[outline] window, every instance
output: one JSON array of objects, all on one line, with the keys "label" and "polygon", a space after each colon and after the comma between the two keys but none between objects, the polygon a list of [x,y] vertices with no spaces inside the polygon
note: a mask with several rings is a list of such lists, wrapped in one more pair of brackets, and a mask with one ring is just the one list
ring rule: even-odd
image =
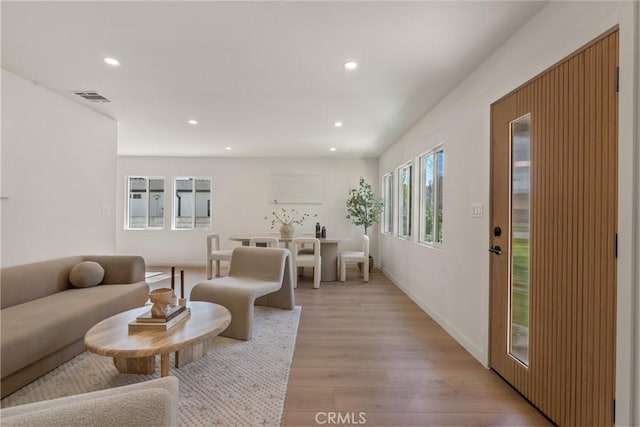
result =
[{"label": "window", "polygon": [[529,334],[531,244],[531,117],[530,114],[511,122],[511,169],[511,256],[510,311],[510,324],[509,353],[525,365],[529,366],[529,353],[530,347]]},{"label": "window", "polygon": [[443,239],[443,187],[444,165],[444,152],[443,148],[438,148],[420,157],[421,179],[421,187],[420,194],[421,200],[420,211],[421,229],[419,242],[437,246],[442,245]]},{"label": "window", "polygon": [[127,209],[127,214],[125,222],[126,229],[151,229],[164,227],[164,178],[128,177],[127,182],[127,192],[128,196]]},{"label": "window", "polygon": [[382,233],[392,233],[393,231],[393,173],[389,173],[383,177],[383,210]]},{"label": "window", "polygon": [[211,199],[211,178],[177,177],[174,183],[175,195],[173,224],[175,229],[207,229],[211,227],[211,217],[210,213]]},{"label": "window", "polygon": [[398,236],[403,237],[407,237],[411,236],[412,218],[411,212],[412,208],[411,199],[412,201],[412,165],[409,163],[398,169],[398,177],[399,190],[398,194],[399,198],[399,223]]}]

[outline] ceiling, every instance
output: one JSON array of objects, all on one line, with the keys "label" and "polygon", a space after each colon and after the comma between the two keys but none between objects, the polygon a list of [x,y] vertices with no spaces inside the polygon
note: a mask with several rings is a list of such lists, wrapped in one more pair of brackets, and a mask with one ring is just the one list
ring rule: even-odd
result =
[{"label": "ceiling", "polygon": [[[122,155],[279,157],[336,156],[377,157],[442,99],[538,11],[546,2],[506,2],[484,1],[458,2],[269,2],[177,2],[155,1],[131,2],[2,2],[2,67],[118,121],[118,153]],[[91,104],[71,92],[77,90],[95,90],[112,102]],[[349,60],[358,61],[358,69],[348,72],[342,65]],[[104,64],[104,56],[120,60],[118,68]],[[197,119],[198,125],[189,125],[188,119]],[[339,129],[333,125],[337,120],[344,123]]]}]

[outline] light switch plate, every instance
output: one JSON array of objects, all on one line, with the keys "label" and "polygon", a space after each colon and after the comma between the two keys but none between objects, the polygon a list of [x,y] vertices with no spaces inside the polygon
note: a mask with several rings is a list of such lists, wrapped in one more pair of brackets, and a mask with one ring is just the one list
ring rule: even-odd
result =
[{"label": "light switch plate", "polygon": [[472,203],[471,208],[471,216],[474,218],[482,218],[483,216],[483,204],[481,203]]}]

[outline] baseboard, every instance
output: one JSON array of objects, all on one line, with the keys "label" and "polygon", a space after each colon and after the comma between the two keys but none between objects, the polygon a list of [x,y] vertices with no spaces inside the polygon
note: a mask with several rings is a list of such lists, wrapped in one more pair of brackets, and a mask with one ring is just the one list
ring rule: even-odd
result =
[{"label": "baseboard", "polygon": [[436,322],[475,358],[485,367],[488,368],[488,358],[487,354],[474,344],[463,334],[453,326],[431,306],[418,297],[399,280],[387,271],[382,269],[382,273],[401,290]]}]

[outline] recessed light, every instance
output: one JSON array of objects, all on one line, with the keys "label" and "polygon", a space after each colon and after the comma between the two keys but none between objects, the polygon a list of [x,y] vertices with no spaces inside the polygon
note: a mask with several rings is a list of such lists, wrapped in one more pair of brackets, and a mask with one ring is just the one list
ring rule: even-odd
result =
[{"label": "recessed light", "polygon": [[232,147],[228,146],[225,148],[227,151],[231,151],[232,149]]},{"label": "recessed light", "polygon": [[344,63],[344,68],[347,70],[355,70],[358,66],[357,62],[353,61],[348,61]]},{"label": "recessed light", "polygon": [[191,120],[188,120],[188,123],[192,125],[197,125],[198,123],[198,121],[193,119],[189,119]]},{"label": "recessed light", "polygon": [[104,62],[108,64],[113,66],[117,66],[121,64],[120,63],[117,59],[109,57],[105,57],[104,60]]},{"label": "recessed light", "polygon": [[339,121],[337,121],[334,123],[334,127],[342,127],[343,125],[343,123]]},{"label": "recessed light", "polygon": [[335,147],[331,147],[330,150],[330,151],[335,152],[336,150],[336,148]]}]

